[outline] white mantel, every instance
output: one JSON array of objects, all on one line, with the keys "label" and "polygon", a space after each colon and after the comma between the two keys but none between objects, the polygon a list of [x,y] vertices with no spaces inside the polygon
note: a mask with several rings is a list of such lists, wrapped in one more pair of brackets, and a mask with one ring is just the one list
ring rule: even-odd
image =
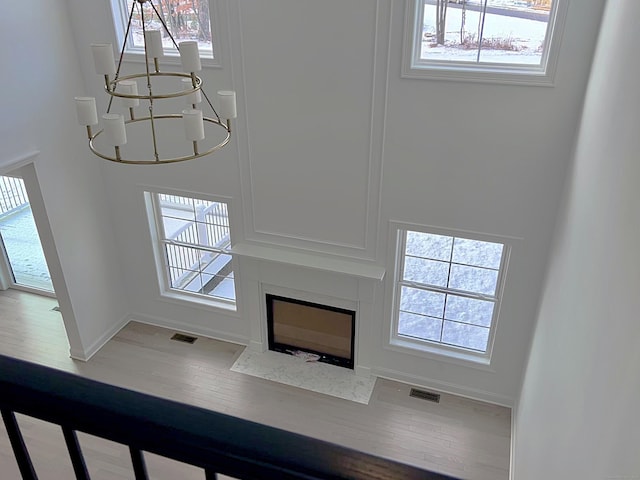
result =
[{"label": "white mantel", "polygon": [[237,244],[231,249],[239,264],[241,291],[246,298],[238,299],[244,307],[242,315],[250,321],[250,347],[258,351],[268,350],[265,294],[269,293],[356,311],[355,346],[354,358],[356,374],[366,376],[370,374],[374,344],[367,323],[372,321],[376,294],[382,294],[380,287],[386,270],[379,266],[305,252],[285,250],[248,244]]}]

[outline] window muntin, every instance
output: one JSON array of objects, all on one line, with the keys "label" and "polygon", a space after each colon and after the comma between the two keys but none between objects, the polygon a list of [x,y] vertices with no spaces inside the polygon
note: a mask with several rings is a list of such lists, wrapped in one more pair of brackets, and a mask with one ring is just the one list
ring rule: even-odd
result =
[{"label": "window muntin", "polygon": [[405,47],[404,75],[410,77],[425,77],[547,85],[551,84],[558,49],[557,40],[561,24],[566,14],[566,0],[414,0],[408,2],[411,6],[407,13],[407,40]]},{"label": "window muntin", "polygon": [[449,349],[462,350],[466,353],[487,356],[501,296],[501,283],[507,250],[507,246],[501,243],[401,229],[399,233],[399,258],[396,291],[394,338],[425,345],[429,344]]},{"label": "window muntin", "polygon": [[152,201],[155,214],[159,259],[163,269],[162,276],[166,290],[190,296],[204,298],[229,306],[235,307],[235,291],[234,274],[232,266],[231,245],[228,206],[223,202],[183,196],[147,192]]},{"label": "window muntin", "polygon": [[[214,59],[214,54],[209,6],[209,0],[154,0],[154,5],[177,43],[188,40],[198,41],[200,55],[204,59]],[[144,54],[144,44],[142,24],[142,20],[138,6],[140,4],[135,0],[112,0],[117,20],[116,27],[122,45],[126,31],[127,22],[134,3],[136,4],[134,11],[133,20],[127,43],[126,53],[139,54]],[[147,29],[154,29],[164,31],[161,20],[147,1],[142,6]],[[163,34],[163,44],[165,55],[170,56],[180,56],[169,36]]]}]

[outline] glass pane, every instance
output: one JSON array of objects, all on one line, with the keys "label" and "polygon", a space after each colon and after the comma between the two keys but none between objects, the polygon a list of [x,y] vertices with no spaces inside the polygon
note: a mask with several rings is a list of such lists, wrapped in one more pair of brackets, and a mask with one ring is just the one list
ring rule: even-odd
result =
[{"label": "glass pane", "polygon": [[204,267],[202,268],[203,272],[213,275],[220,275],[225,276],[231,272],[232,265],[231,262],[231,256],[226,254],[210,253],[206,257],[205,262],[207,263],[203,263]]},{"label": "glass pane", "polygon": [[219,248],[227,246],[230,242],[229,220],[227,206],[225,203],[209,202],[207,205],[202,205],[197,207],[197,218],[198,222],[202,222],[201,227],[199,227],[201,244]]},{"label": "glass pane", "polygon": [[214,275],[208,274],[209,273],[200,272],[200,288],[198,293],[207,294],[213,289],[219,278]]},{"label": "glass pane", "polygon": [[194,248],[171,245],[166,245],[168,266],[180,269],[194,271],[200,270],[201,262],[206,254],[206,253]]},{"label": "glass pane", "polygon": [[403,286],[401,290],[400,310],[403,311],[443,318],[445,294],[417,289]]},{"label": "glass pane", "polygon": [[[54,291],[40,240],[33,217],[30,205],[27,203],[20,206],[7,210],[0,208],[0,233],[16,284],[52,292]],[[10,179],[21,181],[15,183],[19,188],[24,186],[21,179]],[[6,190],[2,189],[0,197],[6,195]],[[9,207],[3,203],[0,207]]]},{"label": "glass pane", "polygon": [[492,319],[494,307],[494,302],[473,299],[450,294],[446,296],[445,319],[477,325],[486,327],[490,327]]},{"label": "glass pane", "polygon": [[398,334],[439,342],[441,337],[442,323],[441,319],[414,314],[406,312],[400,312],[398,327]]},{"label": "glass pane", "polygon": [[211,247],[224,248],[230,244],[230,234],[227,204],[199,199],[169,195],[159,194],[163,222],[166,239],[186,243]]},{"label": "glass pane", "polygon": [[463,266],[459,265],[451,265],[451,276],[449,282],[449,287],[461,290],[493,296],[496,292],[498,271],[481,268]]},{"label": "glass pane", "polygon": [[421,232],[407,231],[405,251],[406,255],[429,258],[431,259],[449,261],[451,257],[451,253],[453,238],[451,237],[425,233]]},{"label": "glass pane", "polygon": [[161,207],[161,214],[164,220],[170,219],[174,219],[190,221],[194,221],[195,217],[195,213],[192,207],[187,205],[167,204],[163,203]]},{"label": "glass pane", "polygon": [[184,290],[189,283],[193,281],[194,278],[198,276],[197,272],[191,270],[179,268],[169,267],[170,286],[175,289]]},{"label": "glass pane", "polygon": [[449,274],[449,263],[442,262],[407,256],[405,260],[403,280],[411,281],[438,286],[446,287]]},{"label": "glass pane", "polygon": [[551,4],[551,0],[523,2],[518,0],[490,0],[484,22],[484,28],[482,34],[482,43],[480,51],[480,61],[494,63],[513,63],[525,65],[540,65],[544,49]]},{"label": "glass pane", "polygon": [[235,291],[235,287],[234,282],[232,276],[224,278],[216,285],[214,289],[208,292],[209,295],[226,299],[231,300],[235,300],[236,296]]},{"label": "glass pane", "polygon": [[[165,236],[164,239],[171,240],[194,244],[198,244],[197,234],[196,230],[192,228],[193,222],[189,220],[182,220],[174,218],[163,217],[163,223]],[[191,228],[191,232],[187,231]]]},{"label": "glass pane", "polygon": [[[160,202],[160,208],[164,230],[165,238],[171,240],[186,241],[184,231],[188,229],[195,219],[195,214],[193,200],[185,197],[176,196],[170,195],[158,194],[158,198]],[[192,240],[185,243],[197,243]]]},{"label": "glass pane", "polygon": [[488,328],[447,321],[445,319],[443,329],[442,342],[448,344],[485,352],[487,348],[489,332]]},{"label": "glass pane", "polygon": [[426,0],[424,4],[424,12],[420,54],[420,59],[425,60],[477,63],[478,59],[478,44],[482,35],[479,61],[489,63],[506,63],[520,65],[540,65],[546,44],[547,26],[550,18],[551,0],[488,0],[486,14],[483,13],[484,0]]},{"label": "glass pane", "polygon": [[503,248],[502,244],[474,240],[458,238],[455,238],[454,243],[452,261],[458,263],[489,268],[498,269],[500,266]]}]

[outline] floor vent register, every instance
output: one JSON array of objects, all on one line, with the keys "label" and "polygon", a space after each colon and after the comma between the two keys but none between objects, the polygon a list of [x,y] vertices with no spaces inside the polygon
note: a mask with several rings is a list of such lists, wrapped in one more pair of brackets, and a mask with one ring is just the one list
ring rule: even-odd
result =
[{"label": "floor vent register", "polygon": [[176,333],[170,338],[173,340],[179,341],[185,343],[193,344],[197,339],[198,338],[193,336],[177,333]]},{"label": "floor vent register", "polygon": [[410,392],[410,396],[435,403],[440,403],[440,394],[414,388],[411,388]]}]

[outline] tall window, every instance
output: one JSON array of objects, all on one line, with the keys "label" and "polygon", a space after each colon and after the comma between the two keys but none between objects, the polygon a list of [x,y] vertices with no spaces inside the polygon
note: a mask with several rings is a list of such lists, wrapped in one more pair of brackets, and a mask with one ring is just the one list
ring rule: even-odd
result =
[{"label": "tall window", "polygon": [[[556,55],[560,28],[558,18],[564,18],[567,0],[413,0],[413,11],[407,18],[412,24],[411,38],[405,46],[409,65],[407,73],[425,70],[424,76],[428,76],[429,71],[456,72],[463,78],[465,73],[478,79],[477,72],[484,72],[488,78],[498,80],[509,75],[547,78],[551,72],[547,71]],[[536,83],[534,78],[529,81],[521,79],[522,83]]]},{"label": "tall window", "polygon": [[157,242],[156,249],[164,291],[169,291],[187,298],[205,298],[226,306],[235,307],[235,288],[230,249],[231,245],[228,208],[227,203],[190,197],[147,192],[147,198],[152,207]]},{"label": "tall window", "polygon": [[[141,5],[147,29],[163,30],[162,22],[164,22],[176,41],[193,40],[198,41],[201,57],[212,59],[214,55],[210,14],[209,7],[209,0],[153,0],[157,13],[151,6],[150,1]],[[138,0],[112,0],[116,22],[116,28],[122,43],[126,32],[126,25],[133,6],[135,5],[132,25],[127,42],[127,53],[144,53],[144,44],[142,22]],[[177,50],[167,35],[163,35],[163,46],[166,55],[178,55]]]},{"label": "tall window", "polygon": [[501,295],[501,286],[507,255],[507,248],[504,244],[402,229],[399,233],[399,260],[396,279],[394,337],[414,344],[433,345],[447,349],[485,356],[489,351]]}]

